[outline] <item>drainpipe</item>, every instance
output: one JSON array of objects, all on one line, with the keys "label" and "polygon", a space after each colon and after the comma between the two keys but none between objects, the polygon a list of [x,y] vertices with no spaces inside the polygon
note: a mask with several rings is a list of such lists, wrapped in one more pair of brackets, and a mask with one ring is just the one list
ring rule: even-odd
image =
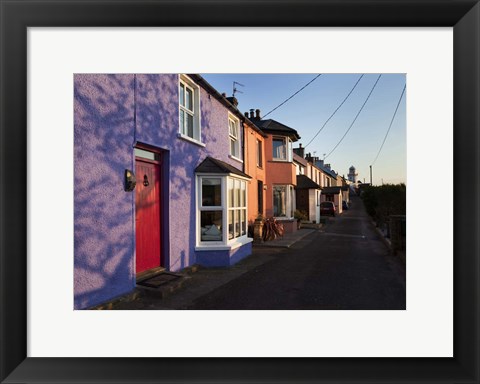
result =
[{"label": "drainpipe", "polygon": [[242,170],[246,175],[246,167],[247,155],[245,152],[245,147],[246,149],[245,142],[245,136],[246,138],[245,131],[245,126],[244,122],[241,122],[242,128],[242,149],[243,159]]}]

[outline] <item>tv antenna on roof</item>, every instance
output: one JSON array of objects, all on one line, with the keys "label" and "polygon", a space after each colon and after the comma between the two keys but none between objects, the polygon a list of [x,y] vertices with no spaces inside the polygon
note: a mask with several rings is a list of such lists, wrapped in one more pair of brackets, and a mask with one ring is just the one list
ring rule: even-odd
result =
[{"label": "tv antenna on roof", "polygon": [[232,97],[235,97],[235,94],[238,93],[243,93],[243,92],[238,90],[236,86],[237,85],[244,87],[244,85],[238,82],[234,81],[233,84],[233,92]]}]

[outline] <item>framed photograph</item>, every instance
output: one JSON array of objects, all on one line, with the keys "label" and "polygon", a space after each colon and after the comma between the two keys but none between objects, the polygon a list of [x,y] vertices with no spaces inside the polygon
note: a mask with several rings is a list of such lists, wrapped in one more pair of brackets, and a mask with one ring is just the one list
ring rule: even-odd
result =
[{"label": "framed photograph", "polygon": [[[189,382],[254,383],[291,382],[420,382],[479,383],[478,301],[479,139],[479,55],[480,7],[477,1],[299,1],[295,2],[119,1],[1,1],[0,122],[1,302],[0,379],[1,383],[67,382]],[[204,79],[220,82],[226,73],[314,74],[321,73],[365,74],[378,82],[381,74],[396,74],[406,85],[407,152],[409,187],[407,197],[412,242],[408,244],[406,300],[398,311],[239,311],[84,311],[101,300],[94,295],[74,296],[74,280],[83,273],[73,271],[74,236],[73,167],[74,140],[80,142],[74,124],[90,106],[86,100],[95,89],[124,90],[132,83],[138,85],[138,94],[125,92],[125,106],[136,108],[136,101],[146,97],[151,74],[161,74],[158,89],[168,83],[183,90],[181,138],[202,148],[198,124],[187,119],[199,97],[227,100]],[[229,180],[211,176],[212,166],[221,169],[226,165],[215,160],[196,168],[205,195],[199,213],[198,246],[222,245],[246,235],[246,204],[237,206],[238,229],[228,227],[228,208],[218,193]],[[131,184],[120,192],[132,191],[139,182],[147,188],[156,175],[147,173],[163,166],[163,155],[144,142],[133,145],[146,177],[135,181],[127,168],[122,176]],[[241,147],[238,133],[244,113],[231,108],[227,112],[231,149],[238,161]],[[293,189],[276,189],[277,206],[294,214]],[[94,183],[110,181],[84,172],[82,180],[87,198]],[[75,158],[88,156],[89,148],[98,147],[95,134],[87,138]],[[232,185],[244,191],[248,176],[235,170]],[[277,139],[277,158],[292,142]],[[118,110],[109,117],[128,127]],[[252,108],[246,122],[256,120]],[[151,260],[137,270],[151,269]],[[109,107],[101,100],[98,109]],[[87,242],[94,249],[100,242]],[[118,91],[112,100],[124,97]],[[136,218],[126,215],[127,224]]]}]

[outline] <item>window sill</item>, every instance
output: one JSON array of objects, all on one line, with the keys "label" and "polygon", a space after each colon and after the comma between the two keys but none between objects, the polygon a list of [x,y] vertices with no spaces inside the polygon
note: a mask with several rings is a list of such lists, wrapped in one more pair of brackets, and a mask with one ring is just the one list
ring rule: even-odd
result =
[{"label": "window sill", "polygon": [[288,163],[293,164],[293,161],[290,161],[286,159],[278,159],[274,158],[271,160],[268,161],[271,162],[275,162],[284,163]]},{"label": "window sill", "polygon": [[206,244],[197,245],[195,248],[195,251],[206,251],[229,250],[233,250],[249,243],[253,241],[253,239],[245,235],[243,237],[233,240],[227,244],[214,244],[210,245]]},{"label": "window sill", "polygon": [[197,145],[201,147],[206,147],[206,144],[199,141],[181,133],[177,133],[177,137],[184,140],[192,143]]},{"label": "window sill", "polygon": [[232,155],[229,155],[229,159],[230,158],[243,164],[244,161],[241,159]]}]

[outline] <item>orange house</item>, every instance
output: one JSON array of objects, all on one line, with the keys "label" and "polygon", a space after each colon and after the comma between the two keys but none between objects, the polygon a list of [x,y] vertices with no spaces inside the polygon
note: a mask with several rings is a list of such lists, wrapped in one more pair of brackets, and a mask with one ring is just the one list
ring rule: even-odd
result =
[{"label": "orange house", "polygon": [[296,168],[293,162],[293,152],[292,143],[300,139],[300,137],[296,130],[272,119],[262,120],[260,116],[260,110],[257,109],[254,116],[254,111],[250,109],[250,120],[266,134],[264,141],[266,182],[264,186],[265,192],[265,213],[267,217],[273,217],[283,222],[286,232],[294,232],[297,228],[294,213],[296,206],[295,188],[296,184]]},{"label": "orange house", "polygon": [[266,193],[265,189],[266,183],[265,150],[265,141],[267,137],[257,126],[247,119],[243,122],[244,130],[244,172],[252,178],[248,185],[248,223],[252,224],[259,214],[265,217],[265,197]]}]

